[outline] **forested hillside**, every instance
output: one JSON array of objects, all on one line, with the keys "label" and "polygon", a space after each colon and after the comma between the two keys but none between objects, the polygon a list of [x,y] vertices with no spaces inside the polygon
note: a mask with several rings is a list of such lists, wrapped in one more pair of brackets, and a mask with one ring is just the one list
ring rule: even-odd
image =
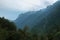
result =
[{"label": "forested hillside", "polygon": [[[38,11],[26,12],[27,13],[21,14],[18,16],[18,18],[14,21],[16,24],[18,28],[23,29],[24,28],[24,26],[29,26],[30,29],[36,26],[43,27],[44,24],[45,26],[48,25],[49,22],[50,22],[50,20],[53,20],[51,22],[55,20],[56,21],[56,20],[59,20],[60,17],[58,19],[54,19],[57,18],[56,16],[60,16],[60,1],[58,1],[52,5],[51,5],[44,9],[41,10],[38,10]],[[53,17],[52,19],[51,17]],[[45,24],[47,24],[45,25]],[[54,17],[55,16],[55,17]],[[48,21],[49,21],[49,22]],[[59,22],[59,21],[58,21]],[[48,23],[47,23],[48,22]]]},{"label": "forested hillside", "polygon": [[[60,40],[60,31],[57,25],[55,28],[57,28],[54,30],[55,29],[53,29],[48,32],[54,31],[54,32],[41,35],[35,34],[37,33],[29,32],[28,33],[29,27],[27,26],[25,26],[23,30],[19,29],[17,29],[15,24],[7,19],[6,20],[3,16],[2,19],[0,16],[0,40]],[[56,31],[55,32],[56,29],[58,30]]]},{"label": "forested hillside", "polygon": [[3,17],[0,17],[0,40],[60,40],[60,1],[57,1],[57,2],[50,6],[49,6],[45,9],[44,9],[37,11],[28,12],[24,14],[20,14],[18,18],[14,21],[12,21]]}]

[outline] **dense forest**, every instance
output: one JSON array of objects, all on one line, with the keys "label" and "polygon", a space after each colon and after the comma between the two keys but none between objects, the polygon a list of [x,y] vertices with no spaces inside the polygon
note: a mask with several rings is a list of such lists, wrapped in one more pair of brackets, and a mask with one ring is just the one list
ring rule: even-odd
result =
[{"label": "dense forest", "polygon": [[[29,28],[28,26],[23,27],[25,28],[21,30],[22,29],[17,29],[17,28],[14,22],[8,21],[10,20],[3,18],[5,17],[0,17],[0,40],[60,40],[60,32],[59,28],[60,29],[57,25],[54,29],[50,30],[52,29],[49,30],[50,33],[42,34],[44,35],[39,35],[35,33],[29,32],[29,30],[28,32]],[[57,29],[55,30],[56,27]],[[51,31],[53,32],[50,32]]]}]

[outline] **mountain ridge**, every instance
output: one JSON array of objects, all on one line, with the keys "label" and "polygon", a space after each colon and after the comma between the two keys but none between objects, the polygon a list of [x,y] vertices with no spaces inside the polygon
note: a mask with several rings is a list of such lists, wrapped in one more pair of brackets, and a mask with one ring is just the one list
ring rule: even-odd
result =
[{"label": "mountain ridge", "polygon": [[[54,17],[54,15],[58,15],[56,13],[59,13],[59,18],[58,19],[59,20],[60,17],[60,14],[59,11],[60,11],[60,1],[58,1],[52,5],[53,5],[49,6],[46,9],[40,10],[39,11],[36,11],[35,12],[33,11],[33,12],[28,12],[22,15],[22,17],[20,16],[20,17],[18,17],[18,20],[16,18],[15,22],[18,28],[23,29],[27,25],[30,29],[33,29],[33,31],[32,32],[38,33],[39,31],[41,31],[41,33],[44,33],[42,32],[43,31],[47,29],[48,31],[49,27],[46,28],[46,26],[49,26],[50,24],[49,23],[51,23],[54,24],[55,21],[57,21],[55,20],[56,17]],[[58,22],[55,22],[58,23]],[[39,26],[37,27],[37,26]],[[35,28],[37,28],[35,29]],[[58,10],[58,11],[57,11]],[[19,20],[19,21],[18,20]],[[55,20],[55,21],[54,21]],[[59,21],[60,22],[60,21]],[[48,29],[47,28],[48,28]],[[36,32],[37,31],[37,32]]]}]

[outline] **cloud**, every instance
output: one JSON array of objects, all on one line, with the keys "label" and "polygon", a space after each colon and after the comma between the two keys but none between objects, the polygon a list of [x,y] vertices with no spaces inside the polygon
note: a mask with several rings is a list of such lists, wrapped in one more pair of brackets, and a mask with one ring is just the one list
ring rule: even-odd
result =
[{"label": "cloud", "polygon": [[20,10],[24,11],[31,10],[36,10],[40,8],[44,8],[49,5],[57,1],[58,0],[0,0],[0,8],[5,8],[15,10]]},{"label": "cloud", "polygon": [[23,12],[21,11],[25,12],[28,11],[37,10],[47,7],[48,5],[52,5],[53,3],[57,1],[58,0],[0,0],[0,17],[4,17],[3,16],[7,18],[8,19],[12,20],[16,19],[19,14]]}]

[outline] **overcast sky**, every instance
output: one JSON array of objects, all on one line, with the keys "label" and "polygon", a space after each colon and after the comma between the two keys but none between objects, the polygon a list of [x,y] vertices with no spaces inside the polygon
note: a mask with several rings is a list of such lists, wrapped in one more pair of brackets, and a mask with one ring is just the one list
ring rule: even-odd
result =
[{"label": "overcast sky", "polygon": [[41,9],[47,7],[49,5],[51,5],[57,1],[58,0],[0,0],[0,17],[4,16],[5,17],[8,19],[12,20],[16,19],[19,14],[24,11],[31,11]]}]

